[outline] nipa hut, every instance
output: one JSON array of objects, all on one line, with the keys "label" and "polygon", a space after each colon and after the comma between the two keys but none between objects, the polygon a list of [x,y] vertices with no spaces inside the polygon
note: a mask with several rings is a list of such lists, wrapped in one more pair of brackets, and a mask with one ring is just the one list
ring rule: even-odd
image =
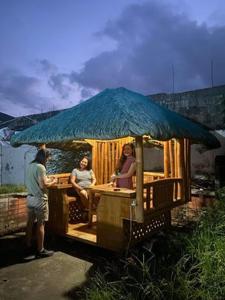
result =
[{"label": "nipa hut", "polygon": [[[190,143],[202,143],[212,149],[220,146],[218,140],[203,127],[186,119],[178,114],[158,105],[145,96],[123,88],[116,89],[107,89],[86,101],[78,105],[66,110],[51,118],[37,124],[12,137],[11,142],[13,146],[28,144],[32,145],[45,144],[50,148],[75,149],[82,143],[89,143],[92,147],[92,153],[93,169],[97,178],[97,185],[90,189],[88,218],[86,224],[83,219],[83,215],[79,207],[79,201],[71,194],[71,185],[68,180],[70,174],[58,174],[59,182],[56,186],[49,189],[49,202],[50,208],[49,229],[56,233],[68,236],[109,249],[119,251],[137,242],[170,225],[171,219],[171,209],[190,200]],[[136,163],[135,190],[115,189],[106,185],[121,154],[122,144],[132,141],[136,144]],[[143,172],[143,140],[150,142],[156,141],[164,148],[164,171],[160,173]],[[96,194],[101,195],[96,208]]]}]

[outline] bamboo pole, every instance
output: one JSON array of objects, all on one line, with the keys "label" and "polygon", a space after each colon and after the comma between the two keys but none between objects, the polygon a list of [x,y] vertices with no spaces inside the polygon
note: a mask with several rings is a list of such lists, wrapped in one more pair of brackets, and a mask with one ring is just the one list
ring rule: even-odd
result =
[{"label": "bamboo pole", "polygon": [[181,197],[185,202],[186,188],[186,177],[185,170],[184,153],[184,139],[180,139],[179,142],[179,178],[180,176],[183,180],[183,187],[181,193]]},{"label": "bamboo pole", "polygon": [[177,160],[177,141],[175,138],[174,143],[174,163],[175,173],[175,177],[178,177],[178,173]]},{"label": "bamboo pole", "polygon": [[190,185],[191,177],[191,162],[190,147],[190,143],[189,139],[186,139],[186,185],[187,183],[186,191],[186,195],[185,200],[186,202],[190,201],[191,195],[191,183]]},{"label": "bamboo pole", "polygon": [[[99,171],[100,169],[99,176],[99,184],[102,184],[103,182],[103,161],[104,160],[100,159],[98,161]],[[98,157],[101,157],[102,158],[103,156],[102,147],[103,149],[102,144],[101,142],[98,142]]]},{"label": "bamboo pole", "polygon": [[164,143],[164,177],[167,178],[169,177],[169,148],[168,141],[167,141],[165,142]]},{"label": "bamboo pole", "polygon": [[186,178],[185,173],[185,152],[184,143],[184,139],[180,139],[180,162],[181,174],[182,178]]},{"label": "bamboo pole", "polygon": [[95,175],[97,179],[97,173],[96,160],[97,156],[96,155],[96,146],[94,145],[92,145],[92,168],[95,174]]},{"label": "bamboo pole", "polygon": [[171,176],[172,178],[175,177],[175,170],[174,155],[174,151],[173,142],[171,139],[169,142],[169,146],[170,160],[170,164]]},{"label": "bamboo pole", "polygon": [[111,155],[112,161],[111,159],[112,166],[111,164],[112,174],[114,172],[115,168],[115,156],[116,152],[115,149],[116,145],[115,147],[115,142],[112,142],[111,145]]},{"label": "bamboo pole", "polygon": [[109,159],[108,152],[108,146],[107,144],[109,143],[105,142],[103,143],[104,147],[104,158],[103,156],[104,160],[104,183],[107,183],[108,181],[108,163]]},{"label": "bamboo pole", "polygon": [[119,142],[118,141],[115,143],[116,147],[116,158],[115,167],[117,165],[119,158],[119,154],[120,156],[119,151]]},{"label": "bamboo pole", "polygon": [[138,136],[137,138],[136,136],[136,196],[137,204],[135,212],[136,218],[135,220],[140,223],[142,223],[144,220],[143,198],[143,141],[142,136]]},{"label": "bamboo pole", "polygon": [[109,182],[110,177],[112,173],[112,157],[111,146],[111,142],[107,142],[107,148],[108,162],[107,160],[108,169],[107,182]]}]

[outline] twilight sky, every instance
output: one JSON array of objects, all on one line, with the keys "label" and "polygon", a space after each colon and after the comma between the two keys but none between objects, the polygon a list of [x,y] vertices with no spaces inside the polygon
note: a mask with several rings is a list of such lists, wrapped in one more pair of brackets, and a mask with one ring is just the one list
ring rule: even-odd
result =
[{"label": "twilight sky", "polygon": [[0,111],[15,116],[44,112],[49,110],[67,108],[73,106],[106,88],[124,87],[145,94],[149,94],[173,91],[172,69],[174,71],[174,92],[192,90],[211,86],[211,67],[213,63],[213,79],[214,85],[225,84],[225,0],[97,0],[0,0]]}]

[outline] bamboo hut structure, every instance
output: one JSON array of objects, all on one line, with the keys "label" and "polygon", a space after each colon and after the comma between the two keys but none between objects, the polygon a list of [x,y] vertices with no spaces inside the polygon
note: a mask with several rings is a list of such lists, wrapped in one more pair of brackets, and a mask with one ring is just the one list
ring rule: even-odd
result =
[{"label": "bamboo hut structure", "polygon": [[[48,228],[54,232],[60,234],[115,251],[120,251],[150,236],[159,230],[170,225],[171,219],[171,209],[190,200],[190,149],[191,143],[202,143],[212,149],[220,146],[218,140],[203,127],[186,119],[178,114],[158,105],[145,96],[123,88],[116,89],[107,89],[86,101],[62,112],[55,116],[31,127],[12,137],[11,144],[17,146],[24,144],[36,145],[45,143],[49,148],[74,149],[81,143],[89,143],[92,147],[92,166],[97,178],[97,185],[89,190],[89,204],[88,217],[85,223],[79,206],[79,202],[71,193],[72,186],[69,182],[69,174],[58,174],[58,184],[49,189],[49,208],[50,212]],[[136,177],[134,175],[135,189],[131,190],[123,188],[117,189],[108,186],[109,179],[115,168],[116,163],[121,154],[122,144],[134,141],[136,149]],[[163,147],[164,157],[164,171],[160,173],[143,172],[143,138],[149,141],[156,140]],[[96,206],[96,194],[100,198]]]}]

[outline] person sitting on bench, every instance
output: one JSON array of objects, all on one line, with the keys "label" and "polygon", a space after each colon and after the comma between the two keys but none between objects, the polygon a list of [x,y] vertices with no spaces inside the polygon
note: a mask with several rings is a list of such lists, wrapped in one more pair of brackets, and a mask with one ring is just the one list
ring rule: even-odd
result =
[{"label": "person sitting on bench", "polygon": [[94,173],[92,169],[91,168],[91,162],[87,156],[84,156],[80,162],[78,168],[73,169],[73,170],[70,177],[70,181],[75,190],[80,197],[82,203],[85,209],[89,208],[88,207],[88,195],[87,188],[96,184],[96,178]]}]

